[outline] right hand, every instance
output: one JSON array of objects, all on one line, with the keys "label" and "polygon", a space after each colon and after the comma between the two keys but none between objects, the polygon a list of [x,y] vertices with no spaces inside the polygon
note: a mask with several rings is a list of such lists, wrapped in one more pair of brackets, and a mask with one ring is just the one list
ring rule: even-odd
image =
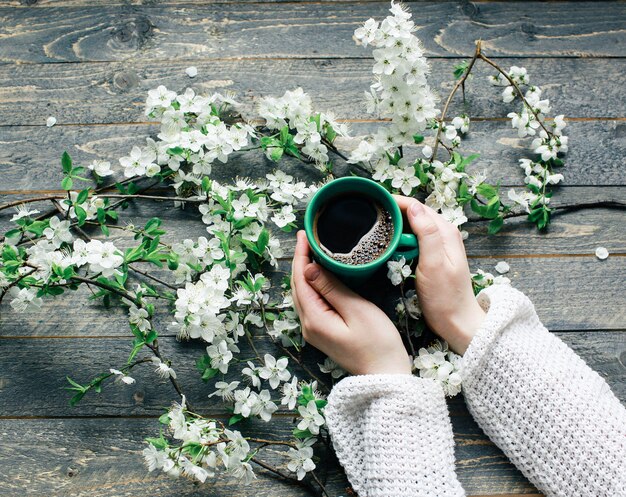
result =
[{"label": "right hand", "polygon": [[419,262],[416,271],[416,289],[422,311],[427,323],[432,330],[448,342],[451,349],[459,354],[463,354],[484,320],[485,313],[478,303],[474,295],[464,245],[459,230],[431,208],[412,198],[394,195],[401,210],[406,216],[412,230],[418,238],[420,250]]}]

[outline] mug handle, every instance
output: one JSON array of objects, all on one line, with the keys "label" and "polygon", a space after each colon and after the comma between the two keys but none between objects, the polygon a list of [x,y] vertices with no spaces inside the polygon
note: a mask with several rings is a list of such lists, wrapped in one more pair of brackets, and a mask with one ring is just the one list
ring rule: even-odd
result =
[{"label": "mug handle", "polygon": [[407,233],[402,233],[397,247],[393,255],[394,258],[398,258],[403,257],[408,261],[416,258],[419,254],[419,248],[417,239],[415,235]]}]

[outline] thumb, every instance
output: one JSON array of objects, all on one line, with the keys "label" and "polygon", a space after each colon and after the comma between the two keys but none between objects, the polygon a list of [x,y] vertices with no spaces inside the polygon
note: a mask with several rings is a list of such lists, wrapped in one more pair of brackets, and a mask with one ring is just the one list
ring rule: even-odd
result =
[{"label": "thumb", "polygon": [[443,262],[443,249],[444,251],[442,236],[436,218],[435,220],[436,213],[423,205],[423,204],[416,200],[410,204],[407,210],[407,217],[412,230],[416,234],[420,248],[420,265],[425,264],[429,266],[437,266]]},{"label": "thumb", "polygon": [[344,318],[356,309],[358,305],[363,301],[363,298],[348,288],[332,274],[322,268],[318,264],[312,263],[305,268],[304,273],[305,278],[311,287],[315,290]]}]

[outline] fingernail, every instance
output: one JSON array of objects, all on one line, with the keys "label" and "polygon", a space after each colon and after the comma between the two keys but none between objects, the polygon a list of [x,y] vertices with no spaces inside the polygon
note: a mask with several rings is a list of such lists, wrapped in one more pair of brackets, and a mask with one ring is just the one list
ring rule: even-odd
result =
[{"label": "fingernail", "polygon": [[422,213],[424,208],[422,204],[418,201],[414,202],[413,202],[409,209],[410,213],[412,216],[416,216]]},{"label": "fingernail", "polygon": [[310,264],[305,270],[304,275],[306,279],[310,281],[314,281],[319,276],[320,272],[320,271],[319,267],[315,264]]}]

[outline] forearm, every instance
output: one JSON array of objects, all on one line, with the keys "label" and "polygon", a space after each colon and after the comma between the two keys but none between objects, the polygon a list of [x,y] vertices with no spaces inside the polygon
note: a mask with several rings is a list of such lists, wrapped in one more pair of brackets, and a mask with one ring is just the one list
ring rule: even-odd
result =
[{"label": "forearm", "polygon": [[465,494],[458,481],[454,469],[454,445],[451,425],[442,388],[435,381],[418,378],[410,375],[366,375],[346,378],[335,386],[329,397],[325,412],[326,420],[336,453],[347,474],[348,478],[360,497],[461,497]]},{"label": "forearm", "polygon": [[587,366],[583,360],[541,324],[530,301],[521,293],[509,287],[493,287],[481,293],[479,300],[489,310],[483,324],[472,341],[464,357],[463,386],[468,407],[476,420],[486,433],[536,486],[549,497],[597,497],[626,495],[626,411],[601,377]]}]

